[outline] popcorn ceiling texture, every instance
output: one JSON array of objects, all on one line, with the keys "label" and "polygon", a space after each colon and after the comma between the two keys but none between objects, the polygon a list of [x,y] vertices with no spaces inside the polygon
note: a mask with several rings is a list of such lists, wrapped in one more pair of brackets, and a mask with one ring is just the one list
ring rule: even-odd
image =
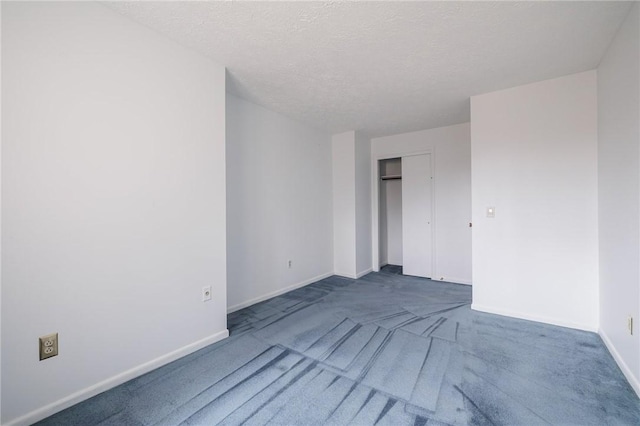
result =
[{"label": "popcorn ceiling texture", "polygon": [[449,125],[469,121],[469,96],[596,68],[631,6],[632,2],[230,2],[104,2],[107,6],[207,56],[228,69],[228,92],[313,126],[335,133],[350,130],[360,130],[372,137]]}]

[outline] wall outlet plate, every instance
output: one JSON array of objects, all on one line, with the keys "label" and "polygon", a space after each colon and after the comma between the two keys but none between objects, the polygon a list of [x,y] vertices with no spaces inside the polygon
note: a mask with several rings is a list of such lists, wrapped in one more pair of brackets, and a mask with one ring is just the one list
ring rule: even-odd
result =
[{"label": "wall outlet plate", "polygon": [[206,286],[202,287],[202,302],[211,300],[212,296],[211,291],[211,286]]},{"label": "wall outlet plate", "polygon": [[39,337],[39,355],[41,361],[58,355],[58,333],[51,334]]}]

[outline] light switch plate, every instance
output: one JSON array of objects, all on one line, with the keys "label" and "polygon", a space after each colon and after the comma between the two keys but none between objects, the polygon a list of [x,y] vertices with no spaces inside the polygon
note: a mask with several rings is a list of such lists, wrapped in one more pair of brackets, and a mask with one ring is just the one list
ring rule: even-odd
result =
[{"label": "light switch plate", "polygon": [[487,207],[486,212],[487,219],[488,218],[495,218],[495,207]]}]

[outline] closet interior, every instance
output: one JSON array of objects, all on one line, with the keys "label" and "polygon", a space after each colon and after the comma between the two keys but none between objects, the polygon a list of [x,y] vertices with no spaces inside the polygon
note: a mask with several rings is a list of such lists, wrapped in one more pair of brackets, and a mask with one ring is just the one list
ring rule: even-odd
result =
[{"label": "closet interior", "polygon": [[402,265],[402,163],[401,158],[392,158],[379,161],[379,174],[380,178],[379,187],[379,263],[380,267],[387,265]]}]

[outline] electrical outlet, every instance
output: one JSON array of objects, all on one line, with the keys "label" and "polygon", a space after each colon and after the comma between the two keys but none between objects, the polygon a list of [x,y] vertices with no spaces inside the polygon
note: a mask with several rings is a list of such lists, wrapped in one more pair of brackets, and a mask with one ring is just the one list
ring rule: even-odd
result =
[{"label": "electrical outlet", "polygon": [[291,269],[292,267],[292,260],[288,260],[288,268]]},{"label": "electrical outlet", "polygon": [[211,292],[211,286],[206,286],[202,287],[202,302],[211,300],[212,297]]},{"label": "electrical outlet", "polygon": [[54,333],[40,337],[39,338],[39,355],[41,361],[48,358],[58,355],[58,333]]},{"label": "electrical outlet", "polygon": [[628,316],[627,327],[628,325],[628,330],[630,335],[633,335],[633,318],[632,316]]}]

